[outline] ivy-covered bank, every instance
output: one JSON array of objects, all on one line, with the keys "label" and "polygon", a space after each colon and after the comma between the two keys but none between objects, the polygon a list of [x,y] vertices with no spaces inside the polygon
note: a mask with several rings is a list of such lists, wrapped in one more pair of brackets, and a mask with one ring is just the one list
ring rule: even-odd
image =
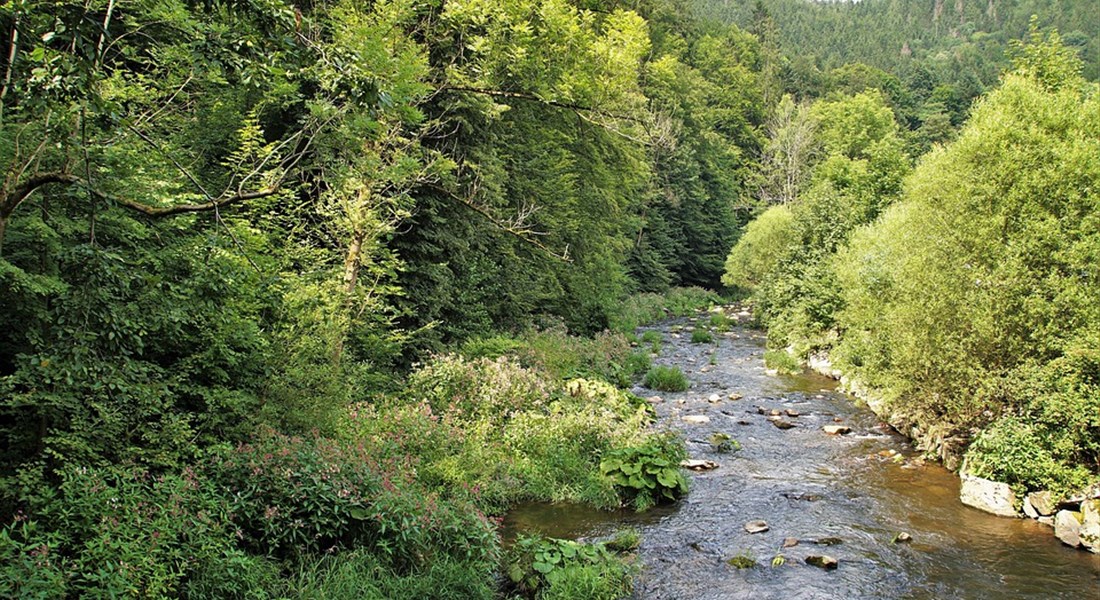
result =
[{"label": "ivy-covered bank", "polygon": [[[882,152],[854,155],[833,149],[828,138],[837,121],[819,121],[825,157],[815,167],[807,191],[791,205],[772,208],[751,224],[728,259],[727,283],[756,286],[753,297],[759,321],[768,328],[770,345],[800,361],[826,362],[825,370],[837,370],[891,423],[968,476],[1002,482],[1015,493],[1016,510],[1023,509],[1029,492],[1049,492],[1056,502],[1095,496],[1100,476],[1100,233],[1100,184],[1100,95],[1095,84],[1080,78],[1081,63],[1054,32],[1046,37],[1033,28],[1029,41],[1014,50],[1014,65],[995,89],[977,102],[958,138],[922,157],[909,175],[902,167],[894,179],[881,175]],[[877,127],[870,116],[852,117],[852,123],[876,145],[888,144],[893,129],[886,112],[886,127]]]}]

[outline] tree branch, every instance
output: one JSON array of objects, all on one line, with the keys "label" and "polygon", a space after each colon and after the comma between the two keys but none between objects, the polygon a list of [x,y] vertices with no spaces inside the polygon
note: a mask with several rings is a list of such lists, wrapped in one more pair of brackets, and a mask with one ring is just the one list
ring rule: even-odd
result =
[{"label": "tree branch", "polygon": [[569,263],[574,262],[568,254],[568,245],[560,254],[529,236],[538,233],[527,230],[520,230],[502,221],[483,207],[476,204],[466,198],[462,198],[453,192],[437,184],[425,183],[423,186],[443,195],[480,215],[498,229],[536,248],[542,252],[558,260]]},{"label": "tree branch", "polygon": [[60,183],[85,187],[92,194],[100,198],[141,213],[150,217],[165,217],[179,214],[203,212],[213,210],[240,202],[272,196],[281,190],[278,186],[251,192],[243,192],[215,199],[204,203],[167,206],[153,206],[127,198],[113,196],[89,186],[86,180],[76,175],[65,172],[40,173],[30,177],[7,194],[0,198],[0,217],[7,218],[17,206],[39,188],[52,183]]}]

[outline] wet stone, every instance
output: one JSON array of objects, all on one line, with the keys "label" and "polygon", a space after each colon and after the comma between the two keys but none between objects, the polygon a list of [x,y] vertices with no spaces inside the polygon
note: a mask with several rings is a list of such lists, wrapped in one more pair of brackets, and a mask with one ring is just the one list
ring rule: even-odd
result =
[{"label": "wet stone", "polygon": [[761,520],[748,521],[744,526],[744,530],[748,533],[752,534],[761,533],[768,531],[769,527],[765,521]]},{"label": "wet stone", "polygon": [[838,568],[839,561],[835,558],[827,555],[810,555],[805,558],[805,563],[827,570],[833,570]]},{"label": "wet stone", "polygon": [[895,535],[892,541],[894,543],[908,543],[912,541],[912,535],[906,532],[900,532]]},{"label": "wet stone", "polygon": [[785,538],[782,544],[782,548],[790,548],[799,545],[799,541],[797,538],[789,537]]},{"label": "wet stone", "polygon": [[697,424],[705,424],[710,422],[710,417],[703,415],[686,415],[681,418],[682,421],[686,423]]},{"label": "wet stone", "polygon": [[847,426],[841,425],[827,425],[822,428],[825,433],[831,435],[845,435],[851,433],[851,428]]},{"label": "wet stone", "polygon": [[790,422],[777,417],[773,418],[769,418],[769,421],[776,427],[782,430],[790,429],[796,427],[796,425]]}]

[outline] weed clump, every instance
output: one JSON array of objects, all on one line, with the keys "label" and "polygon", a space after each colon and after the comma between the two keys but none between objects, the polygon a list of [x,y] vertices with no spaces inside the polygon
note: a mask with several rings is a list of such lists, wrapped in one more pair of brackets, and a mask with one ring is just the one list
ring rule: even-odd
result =
[{"label": "weed clump", "polygon": [[659,365],[651,368],[646,374],[644,380],[644,385],[648,388],[660,391],[671,392],[681,392],[687,390],[690,386],[689,382],[687,378],[678,367],[672,366]]}]

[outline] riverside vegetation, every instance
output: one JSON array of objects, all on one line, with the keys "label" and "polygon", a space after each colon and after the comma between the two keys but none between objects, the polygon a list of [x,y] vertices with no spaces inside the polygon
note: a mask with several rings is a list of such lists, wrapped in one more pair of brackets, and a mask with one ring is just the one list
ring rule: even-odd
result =
[{"label": "riverside vegetation", "polygon": [[953,462],[961,455],[970,474],[1011,484],[1020,500],[1027,491],[1051,490],[1058,499],[1072,496],[1100,481],[1100,288],[1097,186],[1100,182],[1100,107],[1097,86],[1081,77],[1082,63],[1054,32],[1044,37],[1034,24],[1026,42],[1013,47],[1013,64],[998,86],[977,102],[955,139],[923,156],[911,173],[905,162],[888,158],[898,145],[896,124],[882,99],[853,97],[841,103],[865,102],[858,113],[826,99],[807,107],[821,151],[797,200],[768,209],[750,225],[727,259],[726,283],[752,288],[757,317],[767,329],[775,366],[791,368],[790,360],[826,355],[847,377],[882,401],[893,422],[919,440],[927,451]]},{"label": "riverside vegetation", "polygon": [[617,597],[637,570],[626,543],[587,546],[536,538],[502,549],[496,521],[512,504],[532,499],[642,508],[684,494],[681,441],[653,429],[648,405],[622,389],[645,377],[653,388],[684,389],[682,373],[650,368],[650,351],[663,341],[638,326],[715,303],[724,276],[733,293],[751,293],[777,348],[835,349],[838,360],[945,433],[979,431],[970,464],[1021,486],[1070,490],[1096,473],[1096,100],[1091,38],[1070,10],[1065,41],[1035,33],[1016,48],[1013,72],[997,82],[1008,43],[1026,34],[1018,18],[980,20],[965,43],[981,47],[979,76],[965,77],[967,50],[942,36],[914,46],[902,74],[892,65],[813,63],[777,34],[792,4],[758,5],[741,25],[703,20],[714,6],[683,1],[287,0],[17,0],[0,5],[0,593],[26,597],[367,598]]}]

